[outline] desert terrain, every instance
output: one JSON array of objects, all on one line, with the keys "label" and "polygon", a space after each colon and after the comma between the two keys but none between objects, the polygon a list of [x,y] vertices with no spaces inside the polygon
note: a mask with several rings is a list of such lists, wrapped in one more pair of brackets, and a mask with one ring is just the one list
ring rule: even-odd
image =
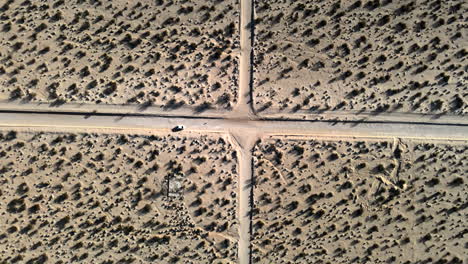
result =
[{"label": "desert terrain", "polygon": [[255,1],[254,87],[253,92],[254,108],[263,116],[280,113],[282,117],[303,116],[316,113],[343,112],[350,114],[368,113],[378,114],[391,112],[442,115],[462,115],[468,112],[467,100],[466,49],[468,42],[466,22],[467,2],[462,0],[445,1],[433,0],[401,1],[388,0],[364,1],[359,0],[347,1],[285,1],[276,0],[272,1]]},{"label": "desert terrain", "polygon": [[238,224],[237,217],[237,153],[223,136],[190,134],[173,136],[165,135],[41,132],[5,130],[0,133],[1,176],[0,215],[0,263],[124,263],[234,263],[237,255]]},{"label": "desert terrain", "polygon": [[466,228],[468,145],[464,142],[400,139],[395,140],[355,138],[318,139],[271,137],[261,141],[254,149],[254,164],[253,255],[254,263],[466,263]]},{"label": "desert terrain", "polygon": [[0,101],[19,103],[45,103],[55,107],[68,104],[105,105],[136,105],[142,110],[151,107],[158,107],[166,111],[188,106],[196,112],[202,112],[208,109],[230,110],[237,99],[237,82],[239,38],[239,17],[238,0],[210,1],[205,2],[181,0],[173,1],[128,1],[124,0],[106,1],[2,1],[0,9]]},{"label": "desert terrain", "polygon": [[13,263],[334,263],[393,263],[416,264],[468,263],[466,239],[468,152],[466,33],[466,4],[463,0],[269,1],[238,0],[66,1],[5,0],[0,2],[0,264]]}]

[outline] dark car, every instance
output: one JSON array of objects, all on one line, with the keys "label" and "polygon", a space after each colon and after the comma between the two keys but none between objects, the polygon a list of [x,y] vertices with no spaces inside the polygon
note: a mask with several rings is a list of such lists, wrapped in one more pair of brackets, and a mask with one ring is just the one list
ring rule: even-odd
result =
[{"label": "dark car", "polygon": [[172,132],[178,132],[184,130],[185,127],[182,125],[178,125],[172,128]]}]

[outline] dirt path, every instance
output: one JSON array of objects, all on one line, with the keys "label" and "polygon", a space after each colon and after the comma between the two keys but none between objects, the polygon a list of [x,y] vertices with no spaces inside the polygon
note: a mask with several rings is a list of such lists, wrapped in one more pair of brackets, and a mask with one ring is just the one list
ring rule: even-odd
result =
[{"label": "dirt path", "polygon": [[252,61],[253,43],[252,34],[253,4],[252,0],[241,0],[240,37],[240,51],[239,74],[239,82],[238,101],[230,116],[234,118],[253,118],[254,116],[251,102],[252,102],[251,92],[252,74]]},{"label": "dirt path", "polygon": [[238,102],[234,109],[234,113],[232,117],[236,118],[240,121],[232,123],[243,127],[233,127],[229,129],[231,137],[237,143],[239,150],[239,218],[240,226],[239,233],[238,256],[238,263],[245,264],[252,263],[251,257],[251,219],[250,215],[251,209],[251,188],[248,187],[252,181],[252,150],[256,137],[256,132],[248,121],[243,123],[243,120],[253,119],[254,115],[251,96],[252,88],[252,75],[253,71],[252,66],[253,38],[252,39],[253,7],[253,0],[241,0],[240,36],[239,91],[239,95]]},{"label": "dirt path", "polygon": [[239,234],[239,240],[238,249],[239,263],[251,263],[251,226],[252,192],[252,181],[253,177],[252,158],[252,152],[257,136],[252,130],[248,130],[246,134],[241,131],[230,131],[230,137],[231,143],[235,146],[238,151],[239,161],[239,187],[238,191],[239,195],[239,221],[240,225]]},{"label": "dirt path", "polygon": [[269,136],[282,136],[309,137],[313,136],[322,137],[351,137],[410,138],[461,140],[468,140],[468,125],[435,124],[391,123],[363,123],[318,121],[313,122],[307,121],[271,121],[231,119],[186,118],[180,117],[142,117],[108,116],[98,116],[55,114],[51,115],[39,114],[0,113],[0,127],[22,127],[30,129],[43,130],[48,129],[74,131],[80,130],[87,131],[99,131],[108,130],[135,133],[143,131],[149,131],[153,133],[158,131],[168,133],[175,125],[184,125],[187,132],[219,133],[227,134],[232,133],[238,135],[239,140],[250,139],[252,135],[256,137]]},{"label": "dirt path", "polygon": [[212,118],[238,120],[287,120],[331,121],[335,120],[355,122],[385,122],[418,123],[468,125],[468,118],[458,115],[442,115],[390,112],[378,113],[355,111],[328,111],[317,113],[299,111],[295,113],[288,112],[274,113],[266,112],[254,113],[250,105],[252,105],[250,89],[250,84],[245,84],[246,80],[248,81],[252,78],[243,74],[244,81],[240,83],[239,90],[243,96],[239,97],[240,102],[234,106],[233,111],[222,111],[214,109],[209,109],[199,113],[195,112],[194,108],[188,107],[181,107],[177,109],[165,109],[161,107],[150,107],[142,109],[141,107],[129,105],[99,105],[67,104],[51,108],[50,104],[34,104],[26,103],[24,104],[0,102],[0,114],[5,113],[17,112],[42,113],[65,113],[86,115],[87,114],[116,115],[160,117]]}]

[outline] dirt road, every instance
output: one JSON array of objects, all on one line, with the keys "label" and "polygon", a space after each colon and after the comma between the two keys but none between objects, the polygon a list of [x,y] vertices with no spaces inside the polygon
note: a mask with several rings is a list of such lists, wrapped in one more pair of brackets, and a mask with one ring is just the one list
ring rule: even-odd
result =
[{"label": "dirt road", "polygon": [[458,140],[468,140],[468,125],[441,124],[401,123],[387,122],[377,123],[361,122],[309,121],[280,121],[237,119],[186,118],[180,117],[142,117],[115,115],[108,115],[102,116],[98,115],[64,114],[55,114],[51,115],[22,113],[0,113],[0,127],[22,127],[30,129],[49,129],[70,131],[83,130],[89,131],[120,130],[130,133],[140,131],[162,132],[167,133],[176,125],[184,125],[186,131],[209,133],[237,134],[239,138],[262,137],[273,135],[299,136],[336,137],[346,137],[415,138]]}]

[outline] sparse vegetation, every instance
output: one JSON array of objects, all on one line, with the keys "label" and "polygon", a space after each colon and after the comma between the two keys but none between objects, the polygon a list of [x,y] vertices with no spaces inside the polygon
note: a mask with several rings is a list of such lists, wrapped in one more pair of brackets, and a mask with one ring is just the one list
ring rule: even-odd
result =
[{"label": "sparse vegetation", "polygon": [[[183,1],[153,1],[133,3],[117,0],[108,3],[82,1],[38,4],[31,1],[5,3],[0,24],[0,42],[4,48],[0,53],[0,87],[0,100],[13,102],[48,103],[56,107],[67,103],[143,105],[152,102],[150,106],[163,106],[172,100],[183,101],[185,107],[202,107],[208,102],[214,109],[231,109],[237,98],[237,53],[239,48],[238,15],[239,0],[203,2]],[[179,87],[176,94],[171,87]],[[165,111],[178,108],[164,108]],[[211,90],[212,85],[218,88]],[[224,95],[224,100],[218,99]],[[147,106],[138,109],[145,110]]]},{"label": "sparse vegetation", "polygon": [[[254,1],[256,12],[255,24],[254,63],[255,67],[253,95],[255,109],[263,115],[279,113],[305,116],[326,111],[358,111],[376,114],[384,112],[405,112],[429,114],[455,114],[460,115],[468,113],[466,98],[467,81],[465,60],[467,37],[456,23],[463,20],[462,0],[444,4],[439,1],[429,1],[424,3],[393,1],[336,1],[332,0],[303,2],[295,4],[285,1]],[[412,96],[419,92],[425,95],[421,100],[410,100]],[[294,89],[302,90],[299,96],[295,94]],[[414,83],[422,84],[413,88]],[[313,92],[315,97],[307,97]],[[308,104],[302,103],[307,98]]]},{"label": "sparse vegetation", "polygon": [[[452,142],[405,140],[390,142],[383,139],[352,139],[344,138],[336,141],[325,139],[286,139],[279,137],[265,139],[256,146],[254,152],[254,176],[256,180],[253,195],[253,261],[260,263],[314,263],[319,262],[342,263],[389,263],[424,262],[429,259],[445,262],[461,263],[465,243],[462,237],[464,230],[464,216],[461,212],[466,206],[465,192],[466,182],[462,176],[468,167],[468,162],[463,154],[468,150],[466,142]],[[433,247],[441,247],[441,252],[427,251]],[[277,162],[278,153],[284,154],[281,163]]]},{"label": "sparse vegetation", "polygon": [[[0,263],[9,262],[46,263],[46,260],[59,263],[121,261],[128,257],[127,252],[137,254],[142,261],[150,263],[190,262],[213,263],[221,258],[234,263],[237,258],[237,235],[238,230],[237,209],[237,161],[231,145],[215,136],[186,137],[180,134],[176,137],[118,134],[90,134],[17,132],[18,131],[0,131],[0,154],[2,161],[0,177],[0,226],[4,227],[0,232],[1,250]],[[233,158],[221,160],[218,156],[228,156]],[[204,243],[204,247],[198,247],[198,243]],[[217,232],[216,236],[209,232]]]}]

